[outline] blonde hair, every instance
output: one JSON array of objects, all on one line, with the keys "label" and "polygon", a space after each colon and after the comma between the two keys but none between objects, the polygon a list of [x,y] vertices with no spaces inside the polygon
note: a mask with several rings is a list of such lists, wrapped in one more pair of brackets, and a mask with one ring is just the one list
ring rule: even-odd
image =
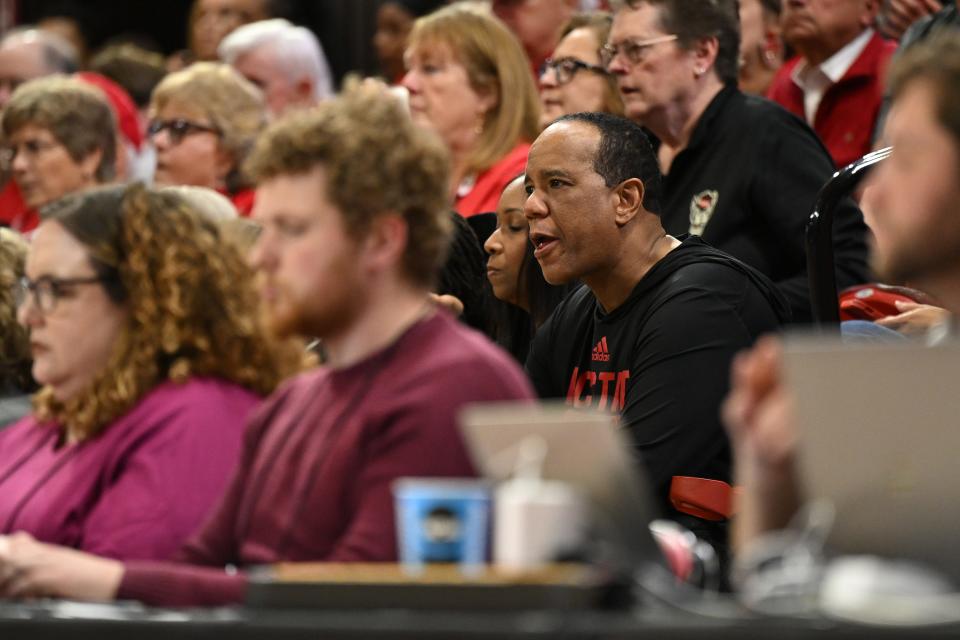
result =
[{"label": "blonde hair", "polygon": [[449,156],[446,148],[436,135],[414,125],[401,104],[383,90],[348,79],[343,94],[311,110],[284,118],[269,128],[260,139],[249,163],[249,171],[259,182],[281,175],[303,174],[320,165],[326,172],[326,192],[343,217],[346,229],[356,238],[362,238],[375,218],[384,213],[393,212],[402,216],[407,224],[408,237],[403,259],[404,272],[414,284],[430,286],[445,258],[451,232],[446,191],[449,178]]},{"label": "blonde hair", "polygon": [[151,111],[159,111],[171,103],[195,110],[208,118],[211,124],[220,131],[222,147],[234,158],[234,169],[227,178],[228,190],[233,191],[248,186],[249,182],[242,171],[242,165],[267,121],[265,102],[261,91],[229,65],[210,62],[198,62],[180,71],[169,74],[154,89],[150,105]]},{"label": "blonde hair", "polygon": [[238,214],[237,209],[229,199],[215,190],[205,187],[193,185],[174,185],[159,188],[160,193],[169,193],[180,197],[192,208],[198,213],[217,223],[237,218]]},{"label": "blonde hair", "polygon": [[418,19],[410,34],[408,48],[446,45],[466,70],[471,87],[480,95],[492,93],[496,96],[495,106],[485,114],[483,128],[476,145],[468,157],[467,167],[470,172],[479,172],[489,168],[508,153],[521,141],[533,142],[539,132],[539,101],[528,58],[516,38],[503,23],[490,14],[472,7],[455,4]]},{"label": "blonde hair", "polygon": [[193,210],[180,196],[148,189],[138,185],[99,188],[59,200],[42,211],[45,223],[56,222],[85,247],[108,296],[129,311],[128,321],[105,368],[97,374],[86,391],[64,402],[58,401],[49,388],[42,388],[33,401],[38,420],[56,420],[77,440],[91,438],[137,403],[146,393],[165,380],[183,382],[194,376],[210,376],[229,381],[264,395],[272,391],[282,378],[301,367],[302,354],[283,347],[269,335],[262,319],[250,269],[238,251],[221,239],[219,226]]},{"label": "blonde hair", "polygon": [[15,292],[20,280],[24,275],[25,262],[28,245],[20,235],[8,229],[0,228],[0,391],[15,389],[29,391],[33,384],[31,373],[31,360],[27,330],[18,323]]}]

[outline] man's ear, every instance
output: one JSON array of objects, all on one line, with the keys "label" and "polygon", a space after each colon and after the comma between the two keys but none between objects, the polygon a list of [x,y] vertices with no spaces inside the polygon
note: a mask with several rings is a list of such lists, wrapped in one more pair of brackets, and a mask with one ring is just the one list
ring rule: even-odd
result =
[{"label": "man's ear", "polygon": [[614,193],[617,200],[615,204],[615,220],[617,225],[622,227],[637,216],[643,209],[644,184],[639,178],[630,178],[620,184],[616,189]]},{"label": "man's ear", "polygon": [[408,244],[409,230],[407,223],[400,214],[392,213],[386,213],[375,217],[361,243],[363,259],[366,268],[376,272],[382,272],[393,268],[401,263]]}]

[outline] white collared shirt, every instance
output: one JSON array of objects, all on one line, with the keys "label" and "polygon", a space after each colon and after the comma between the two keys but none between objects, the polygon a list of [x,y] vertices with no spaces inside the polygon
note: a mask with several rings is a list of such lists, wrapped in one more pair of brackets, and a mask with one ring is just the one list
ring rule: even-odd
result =
[{"label": "white collared shirt", "polygon": [[812,127],[820,103],[828,87],[837,82],[844,76],[866,47],[873,35],[873,29],[868,28],[858,36],[818,66],[809,66],[804,59],[795,67],[791,75],[791,80],[804,92],[804,109],[806,120]]}]

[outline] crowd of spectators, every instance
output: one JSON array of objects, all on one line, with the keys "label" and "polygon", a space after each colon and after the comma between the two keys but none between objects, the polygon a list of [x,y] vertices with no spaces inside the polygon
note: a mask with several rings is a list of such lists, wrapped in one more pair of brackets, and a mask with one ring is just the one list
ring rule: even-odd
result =
[{"label": "crowd of spectators", "polygon": [[909,307],[881,323],[915,335],[960,313],[960,222],[953,211],[960,198],[960,48],[955,7],[925,0],[641,0],[586,5],[575,0],[385,0],[378,5],[374,38],[381,78],[350,77],[337,90],[321,44],[312,30],[283,19],[281,3],[268,0],[195,0],[188,20],[189,48],[166,58],[128,41],[88,54],[76,25],[54,21],[20,26],[0,38],[0,409],[0,597],[135,599],[164,606],[241,603],[248,585],[244,566],[284,561],[391,562],[398,556],[390,483],[403,476],[476,476],[456,423],[460,408],[478,402],[559,398],[574,408],[618,414],[662,516],[679,522],[728,557],[728,523],[695,518],[670,499],[677,475],[742,484],[744,499],[734,524],[738,544],[785,525],[803,496],[794,474],[795,427],[774,334],[814,321],[803,234],[818,194],[835,171],[883,143],[894,147],[865,192],[840,201],[831,244],[840,288],[881,280],[925,290],[939,306]]}]

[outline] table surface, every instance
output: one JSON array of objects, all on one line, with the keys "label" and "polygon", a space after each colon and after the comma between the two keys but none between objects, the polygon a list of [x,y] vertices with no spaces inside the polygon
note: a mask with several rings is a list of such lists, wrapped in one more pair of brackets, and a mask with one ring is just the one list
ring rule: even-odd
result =
[{"label": "table surface", "polygon": [[555,638],[594,639],[666,638],[670,640],[739,639],[766,639],[787,640],[817,636],[836,638],[940,638],[960,636],[960,624],[894,629],[843,624],[824,620],[796,620],[745,617],[733,604],[717,604],[709,616],[695,614],[651,603],[634,611],[605,612],[597,611],[462,612],[452,611],[420,611],[389,609],[367,610],[284,611],[237,608],[197,610],[149,609],[136,604],[98,605],[51,601],[32,603],[0,603],[0,639],[25,638],[36,640],[60,637],[145,640],[174,637],[180,640],[199,638],[299,638],[478,639],[482,638],[515,639]]}]

